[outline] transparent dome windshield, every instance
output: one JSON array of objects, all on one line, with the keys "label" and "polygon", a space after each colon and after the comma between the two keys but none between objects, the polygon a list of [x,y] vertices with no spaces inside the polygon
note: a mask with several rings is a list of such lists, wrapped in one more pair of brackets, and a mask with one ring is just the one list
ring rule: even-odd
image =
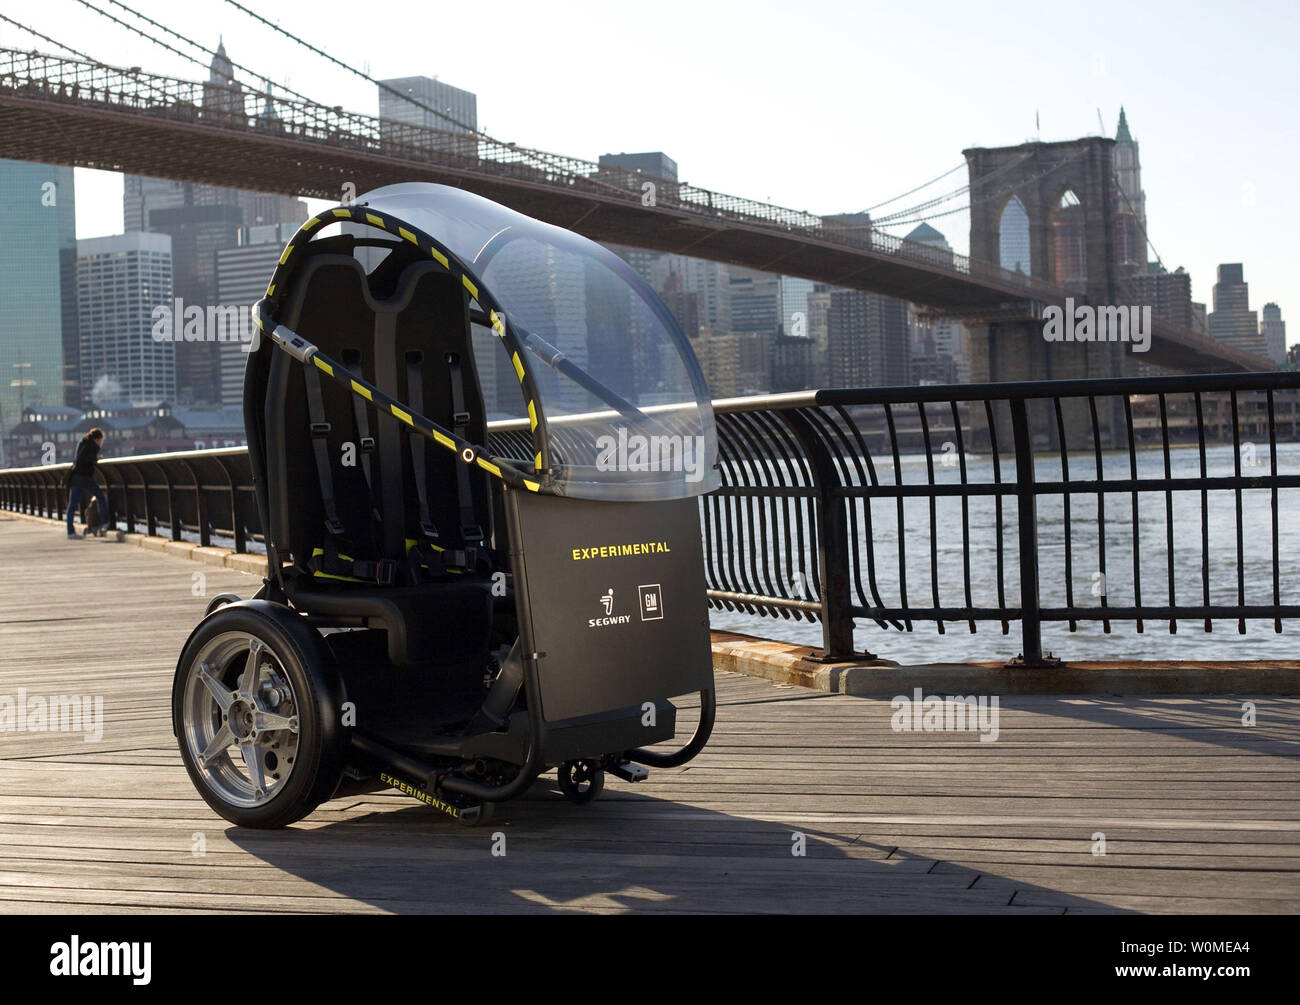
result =
[{"label": "transparent dome windshield", "polygon": [[[566,230],[540,222],[463,190],[426,183],[408,183],[381,188],[359,197],[357,203],[405,220],[447,246],[469,269],[505,315],[506,324],[523,345],[522,362],[534,380],[551,455],[544,485],[551,492],[595,499],[663,499],[701,494],[717,487],[715,428],[707,389],[685,336],[659,297],[622,259],[594,242]],[[472,338],[489,421],[517,420],[527,432],[527,406],[515,368],[504,343],[487,326],[475,324]],[[518,459],[532,463],[532,450],[518,449]],[[525,448],[528,439],[513,435],[503,438]]]}]

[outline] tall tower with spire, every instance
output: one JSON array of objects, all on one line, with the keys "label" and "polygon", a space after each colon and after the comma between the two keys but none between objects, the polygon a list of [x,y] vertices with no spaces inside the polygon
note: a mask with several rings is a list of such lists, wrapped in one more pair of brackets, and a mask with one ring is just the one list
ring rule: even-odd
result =
[{"label": "tall tower with spire", "polygon": [[1113,156],[1117,187],[1116,224],[1116,262],[1123,269],[1145,271],[1147,262],[1145,234],[1146,230],[1145,195],[1141,187],[1139,145],[1132,137],[1124,108],[1121,106]]},{"label": "tall tower with spire", "polygon": [[245,96],[240,83],[235,79],[233,66],[224,48],[223,40],[219,35],[219,44],[209,67],[209,80],[204,86],[202,113],[206,118],[230,118],[237,119],[246,116]]},{"label": "tall tower with spire", "polygon": [[[284,193],[264,193],[210,184],[127,174],[124,178],[124,230],[166,233],[172,237],[173,296],[204,310],[218,304],[217,252],[247,244],[251,229],[284,223],[298,224],[308,217],[306,203]],[[267,130],[280,127],[269,90],[259,103],[257,90],[242,88],[220,38],[203,85],[202,118]],[[183,405],[218,405],[224,400],[222,371],[233,366],[242,370],[242,347],[237,343],[188,342],[175,345],[176,403]]]}]

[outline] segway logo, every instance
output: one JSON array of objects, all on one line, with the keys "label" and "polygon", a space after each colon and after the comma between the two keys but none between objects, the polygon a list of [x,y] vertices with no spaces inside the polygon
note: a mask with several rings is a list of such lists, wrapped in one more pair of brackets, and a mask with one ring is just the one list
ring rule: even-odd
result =
[{"label": "segway logo", "polygon": [[612,587],[598,599],[605,616],[588,619],[588,628],[597,628],[612,625],[626,624],[631,621],[630,615],[619,615],[613,614],[614,596],[614,591]]}]

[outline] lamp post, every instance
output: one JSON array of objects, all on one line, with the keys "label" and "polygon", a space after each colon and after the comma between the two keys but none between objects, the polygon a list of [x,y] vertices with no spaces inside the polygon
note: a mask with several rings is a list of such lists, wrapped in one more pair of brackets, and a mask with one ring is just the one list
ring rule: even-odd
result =
[{"label": "lamp post", "polygon": [[[12,368],[19,371],[19,375],[8,383],[11,388],[18,388],[20,400],[18,422],[21,423],[25,406],[25,388],[29,386],[36,386],[36,381],[24,376],[24,371],[31,368],[31,363],[22,362],[20,353],[19,362],[12,364]],[[4,455],[3,432],[0,432],[0,466],[8,466]]]}]

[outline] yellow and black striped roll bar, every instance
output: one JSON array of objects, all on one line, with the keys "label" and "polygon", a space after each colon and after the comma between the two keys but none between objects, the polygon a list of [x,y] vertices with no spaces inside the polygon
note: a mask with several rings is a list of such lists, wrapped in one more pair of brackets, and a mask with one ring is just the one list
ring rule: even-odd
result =
[{"label": "yellow and black striped roll bar", "polygon": [[537,492],[541,486],[539,481],[528,478],[515,467],[511,459],[490,456],[484,448],[461,438],[387,395],[377,388],[320,351],[315,345],[285,326],[276,324],[268,315],[267,300],[263,299],[254,306],[253,315],[258,328],[278,346],[305,365],[313,365],[323,373],[396,418],[435,443],[457,454],[462,462],[475,465],[513,486]]},{"label": "yellow and black striped roll bar", "polygon": [[253,318],[259,330],[304,364],[315,365],[319,370],[441,446],[456,453],[464,463],[473,464],[508,483],[535,492],[541,489],[541,479],[526,477],[511,459],[491,457],[484,447],[472,444],[390,397],[320,351],[315,345],[275,320],[279,304],[278,290],[282,293],[302,256],[294,256],[295,249],[311,240],[314,231],[320,226],[348,221],[375,228],[413,244],[460,281],[472,299],[483,309],[493,331],[502,340],[515,370],[527,408],[534,450],[533,471],[539,475],[549,466],[549,449],[540,399],[532,373],[525,367],[523,348],[507,321],[504,310],[473,272],[450,249],[420,229],[386,213],[371,210],[362,205],[331,208],[307,220],[287,243],[269,284],[266,296],[253,307]]}]

